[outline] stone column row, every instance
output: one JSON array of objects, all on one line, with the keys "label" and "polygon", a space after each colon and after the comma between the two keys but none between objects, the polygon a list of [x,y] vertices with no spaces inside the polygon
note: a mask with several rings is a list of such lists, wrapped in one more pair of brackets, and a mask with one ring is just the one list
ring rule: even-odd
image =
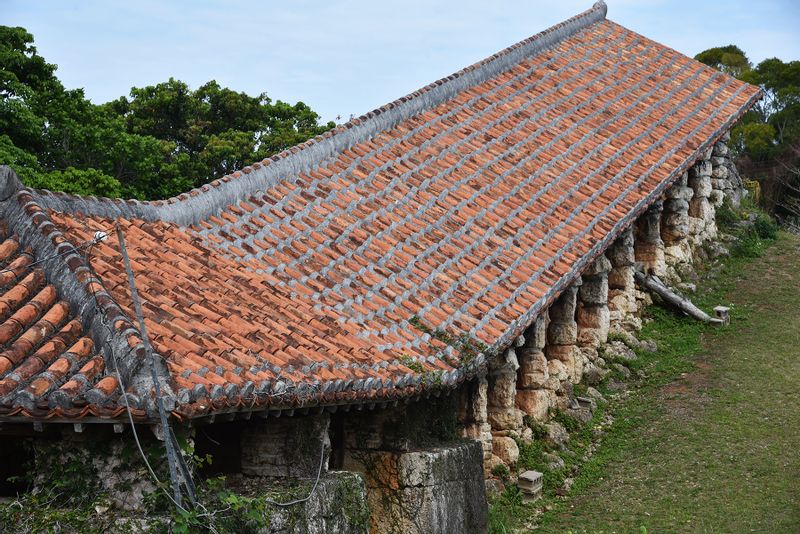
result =
[{"label": "stone column row", "polygon": [[511,465],[517,461],[519,454],[515,439],[530,437],[530,431],[522,421],[526,415],[543,422],[547,420],[551,409],[568,407],[574,384],[582,380],[584,373],[604,364],[598,357],[598,348],[608,340],[609,330],[637,330],[641,328],[640,309],[649,302],[649,295],[638,291],[633,277],[636,269],[665,278],[669,282],[678,282],[685,266],[690,269],[694,248],[716,235],[715,206],[737,186],[730,181],[731,163],[724,139],[713,146],[655,202],[569,287],[551,305],[511,347],[490,362],[486,376],[479,379],[472,389],[473,406],[466,410],[470,424],[465,426],[465,435],[482,441],[487,472],[500,463]]},{"label": "stone column row", "polygon": [[688,239],[689,229],[689,205],[694,193],[688,185],[688,172],[685,172],[665,193],[664,209],[661,222],[661,237],[664,244],[664,251],[666,266],[666,277],[668,281],[676,283],[680,278],[679,274],[692,264],[692,250]]},{"label": "stone column row", "polygon": [[707,151],[703,156],[689,171],[688,184],[694,192],[689,205],[689,234],[693,245],[700,245],[704,242],[715,237],[717,232],[715,218],[715,210],[709,199],[713,189],[711,180],[713,167],[710,159],[713,148]]}]

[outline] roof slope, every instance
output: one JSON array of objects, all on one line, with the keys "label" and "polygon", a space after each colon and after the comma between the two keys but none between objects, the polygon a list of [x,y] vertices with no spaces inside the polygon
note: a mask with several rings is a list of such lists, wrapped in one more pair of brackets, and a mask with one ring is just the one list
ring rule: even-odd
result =
[{"label": "roof slope", "polygon": [[[31,406],[46,395],[66,395],[73,397],[92,388],[96,378],[100,378],[105,367],[103,358],[95,354],[92,340],[84,336],[81,322],[71,314],[69,304],[59,298],[57,289],[46,281],[44,271],[35,265],[31,250],[22,250],[18,236],[8,234],[7,223],[0,226],[3,241],[0,245],[0,262],[3,266],[0,277],[0,343],[4,348],[0,355],[0,399],[13,395],[24,405]],[[99,387],[111,391],[118,386],[116,378],[109,377]],[[10,399],[4,399],[3,403],[8,404]]]},{"label": "roof slope", "polygon": [[[170,201],[140,203],[35,192],[34,204],[48,210],[50,220],[75,246],[90,240],[94,232],[120,224],[126,236],[152,342],[168,371],[178,404],[175,412],[188,417],[220,410],[393,399],[459,383],[482,362],[487,349],[503,349],[652,201],[761,96],[758,89],[714,70],[605,19],[605,5],[599,2],[590,10],[464,70],[296,148]],[[90,262],[103,286],[97,290],[132,318],[130,296],[118,248],[111,240],[94,247]]]}]

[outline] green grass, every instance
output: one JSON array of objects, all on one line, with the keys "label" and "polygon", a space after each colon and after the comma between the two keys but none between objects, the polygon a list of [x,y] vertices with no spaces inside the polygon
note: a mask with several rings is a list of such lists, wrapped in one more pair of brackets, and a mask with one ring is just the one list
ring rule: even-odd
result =
[{"label": "green grass", "polygon": [[[641,337],[655,339],[660,346],[656,354],[641,354],[635,364],[648,374],[626,401],[611,406],[615,419],[598,450],[578,473],[569,499],[552,501],[553,509],[537,519],[538,532],[636,532],[645,526],[648,532],[800,532],[800,408],[800,239],[783,234],[770,246],[767,227],[751,232],[750,243],[739,246],[714,278],[700,283],[708,289],[693,297],[694,302],[709,311],[716,304],[731,305],[732,326],[715,329],[658,308],[650,309],[654,320],[645,327]],[[526,508],[513,517],[516,525],[523,524]]]}]

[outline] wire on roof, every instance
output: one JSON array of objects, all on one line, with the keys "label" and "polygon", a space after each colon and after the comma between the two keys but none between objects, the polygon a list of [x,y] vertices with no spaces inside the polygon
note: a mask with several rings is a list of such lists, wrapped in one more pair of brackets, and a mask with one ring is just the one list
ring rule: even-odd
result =
[{"label": "wire on roof", "polygon": [[[99,243],[106,240],[108,236],[107,232],[103,231],[96,231],[93,238],[77,246],[73,245],[73,248],[62,252],[53,254],[32,262],[26,266],[22,267],[23,271],[33,267],[34,266],[53,259],[65,256],[65,255],[85,249],[90,248]],[[17,276],[17,273],[12,269],[5,268],[0,270],[0,273],[8,272]],[[22,253],[32,257],[31,253],[25,252]]]}]

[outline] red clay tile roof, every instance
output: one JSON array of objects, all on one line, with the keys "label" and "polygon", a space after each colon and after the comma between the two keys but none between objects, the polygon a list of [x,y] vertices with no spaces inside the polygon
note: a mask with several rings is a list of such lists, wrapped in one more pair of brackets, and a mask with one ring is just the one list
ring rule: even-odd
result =
[{"label": "red clay tile roof", "polygon": [[[77,247],[118,223],[124,231],[152,343],[160,357],[176,416],[189,417],[221,411],[391,400],[461,383],[495,350],[504,349],[620,233],[760,97],[760,91],[605,19],[604,3],[453,75],[291,150],[169,201],[141,202],[76,197],[42,191],[18,193],[17,204],[40,219],[37,227],[58,247],[65,238]],[[113,238],[91,248],[90,267],[75,253],[69,266],[84,305],[82,318],[100,342],[116,348],[129,403],[152,414],[141,345],[118,245]],[[10,390],[31,392],[35,401],[78,380],[85,390],[101,373],[61,384],[65,375],[49,372],[51,384],[23,380]],[[106,378],[94,384],[94,404],[109,411],[121,408],[113,372],[105,371]],[[77,388],[47,405],[65,411],[87,402]],[[30,369],[58,363],[49,355]],[[16,374],[30,355],[11,361]]]},{"label": "red clay tile roof", "polygon": [[[89,399],[101,392],[103,398],[118,388],[118,380],[112,376],[104,377],[105,360],[96,353],[94,342],[85,335],[81,322],[71,310],[69,304],[60,298],[58,289],[46,280],[46,276],[30,248],[23,249],[18,235],[10,234],[6,221],[1,221],[0,227],[0,346],[0,415],[14,415],[43,405],[46,412],[58,407],[60,398],[74,399],[82,395]],[[73,407],[72,415],[101,414],[108,412],[102,409],[98,411],[87,401]]]}]

